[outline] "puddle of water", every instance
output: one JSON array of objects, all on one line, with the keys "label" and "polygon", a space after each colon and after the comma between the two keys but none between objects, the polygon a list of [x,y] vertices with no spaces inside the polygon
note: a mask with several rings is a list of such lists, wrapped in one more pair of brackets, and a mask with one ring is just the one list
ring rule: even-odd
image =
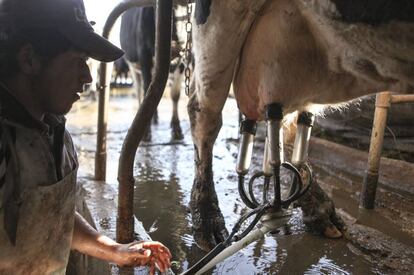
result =
[{"label": "puddle of water", "polygon": [[[139,148],[134,171],[137,179],[134,198],[135,212],[138,219],[142,221],[146,229],[152,231],[151,237],[166,244],[173,253],[173,260],[180,262],[180,267],[175,271],[182,271],[194,264],[205,254],[195,245],[191,232],[191,219],[187,209],[194,175],[193,158],[193,149],[188,118],[185,107],[187,99],[183,97],[181,101],[180,115],[182,119],[182,126],[185,137],[183,143],[165,146],[157,145],[170,142],[171,136],[169,126],[171,103],[169,99],[162,99],[159,109],[159,124],[152,127],[153,141]],[[351,252],[345,240],[328,240],[305,233],[300,210],[296,210],[289,222],[291,235],[269,235],[247,247],[216,266],[209,274],[352,274],[379,274],[374,267],[364,259]],[[223,125],[214,149],[214,175],[217,193],[227,227],[230,231],[244,209],[238,194],[235,169],[235,154],[237,150],[236,144],[230,141],[238,137],[237,107],[234,100],[228,100],[225,107]],[[79,152],[80,164],[80,176],[92,175],[94,168],[94,153],[96,141],[96,103],[78,103],[76,110],[68,115],[68,128],[72,133]],[[123,139],[137,109],[136,98],[130,97],[111,98],[108,127],[108,149],[107,182],[117,188],[117,163]],[[257,168],[262,166],[256,163]]]},{"label": "puddle of water", "polygon": [[[353,201],[353,203],[350,203],[350,197],[353,195],[347,190],[336,188],[332,188],[331,193],[330,191],[329,196],[333,198],[336,208],[342,209],[346,212],[357,218],[357,223],[360,224],[375,228],[400,242],[414,247],[414,240],[411,235],[401,230],[401,228],[394,223],[385,218],[379,213],[377,208],[372,210],[367,210],[360,208],[357,201]],[[318,178],[327,183],[331,181],[339,181],[338,177],[333,177],[323,169],[317,169]],[[355,182],[360,182],[360,178],[356,178],[352,180]],[[358,192],[361,186],[357,185]]]}]

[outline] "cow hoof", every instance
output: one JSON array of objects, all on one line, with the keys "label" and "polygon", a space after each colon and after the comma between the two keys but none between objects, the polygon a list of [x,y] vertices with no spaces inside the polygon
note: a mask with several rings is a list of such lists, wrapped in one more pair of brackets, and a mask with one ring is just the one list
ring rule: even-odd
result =
[{"label": "cow hoof", "polygon": [[224,225],[224,221],[218,221],[217,218],[211,218],[209,219],[204,219],[201,223],[201,227],[197,226],[198,230],[193,227],[193,236],[195,242],[199,248],[205,251],[209,251],[213,249],[217,245],[225,240],[228,236],[228,232]]},{"label": "cow hoof", "polygon": [[172,139],[175,140],[179,140],[177,141],[182,140],[184,139],[184,138],[183,134],[180,132],[176,133],[178,132],[173,131],[172,135]]},{"label": "cow hoof", "polygon": [[174,127],[172,130],[172,139],[175,140],[183,140],[184,137],[182,131],[180,127],[178,126],[179,127]]},{"label": "cow hoof", "polygon": [[224,218],[221,212],[212,212],[201,214],[200,211],[194,211],[193,209],[192,213],[193,231],[193,235],[195,242],[199,248],[205,251],[209,251],[215,247],[216,245],[225,240],[228,236],[228,232],[225,226]]},{"label": "cow hoof", "polygon": [[311,187],[303,197],[299,199],[296,205],[301,207],[303,214],[303,221],[310,231],[320,234],[328,238],[339,238],[343,235],[341,231],[345,230],[344,222],[342,220],[336,213],[334,203],[317,183],[315,178]]},{"label": "cow hoof", "polygon": [[156,112],[153,117],[152,119],[152,123],[155,125],[159,124],[158,123],[158,113]]},{"label": "cow hoof", "polygon": [[177,117],[173,117],[171,120],[170,124],[172,137],[173,140],[181,140],[184,138],[183,135],[182,130],[180,125],[180,121]]},{"label": "cow hoof", "polygon": [[342,237],[343,235],[335,226],[332,226],[325,228],[325,231],[323,233],[324,236],[328,238],[334,239]]},{"label": "cow hoof", "polygon": [[151,131],[146,131],[143,137],[143,141],[148,142],[150,142],[152,138]]}]

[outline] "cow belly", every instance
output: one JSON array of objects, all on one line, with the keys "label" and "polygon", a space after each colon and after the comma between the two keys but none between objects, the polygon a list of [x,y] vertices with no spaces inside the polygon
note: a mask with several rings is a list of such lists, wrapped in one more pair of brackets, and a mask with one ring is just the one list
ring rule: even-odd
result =
[{"label": "cow belly", "polygon": [[364,94],[372,93],[383,86],[378,84],[374,85],[345,72],[330,70],[326,53],[321,42],[315,38],[304,18],[293,2],[289,0],[272,0],[267,3],[262,12],[257,18],[248,35],[239,60],[239,66],[236,72],[234,82],[235,95],[241,112],[251,119],[262,120],[264,111],[264,105],[276,102],[282,103],[286,112],[305,108],[313,103],[321,104],[336,103],[351,99]]},{"label": "cow belly", "polygon": [[380,1],[340,1],[336,0],[322,1],[294,0],[300,7],[308,21],[324,35],[329,44],[346,46],[346,53],[336,57],[340,62],[344,70],[372,81],[385,81],[398,83],[394,91],[406,93],[410,91],[414,85],[414,6],[411,1],[394,1],[390,0]]}]

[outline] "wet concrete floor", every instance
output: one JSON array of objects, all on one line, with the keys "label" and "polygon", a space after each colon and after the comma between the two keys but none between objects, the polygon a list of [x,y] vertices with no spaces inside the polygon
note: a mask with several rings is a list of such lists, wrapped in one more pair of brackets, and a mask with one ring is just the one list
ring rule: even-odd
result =
[{"label": "wet concrete floor", "polygon": [[[168,98],[162,98],[159,109],[159,124],[152,126],[152,142],[142,142],[137,153],[134,171],[136,178],[134,201],[136,216],[150,233],[151,237],[166,244],[172,252],[175,272],[180,273],[198,261],[205,253],[195,245],[191,232],[191,220],[187,206],[189,202],[194,173],[193,160],[193,148],[186,106],[187,99],[183,94],[180,104],[180,112],[181,124],[185,138],[179,142],[172,142],[169,124],[172,104]],[[378,262],[367,247],[347,239],[329,240],[306,232],[300,209],[294,209],[293,214],[288,223],[289,232],[282,230],[269,234],[262,240],[255,242],[218,265],[207,274],[400,274],[413,274],[411,270],[414,254],[410,253],[404,258],[407,262],[407,268],[393,269],[388,265]],[[238,196],[235,165],[237,151],[238,123],[237,103],[232,99],[228,99],[223,114],[223,126],[214,148],[214,178],[221,209],[225,218],[229,232],[239,217],[246,209]],[[68,117],[68,127],[73,136],[78,151],[80,162],[79,177],[91,177],[94,170],[94,164],[96,137],[97,103],[85,100],[76,103]],[[108,126],[108,148],[107,183],[117,189],[117,164],[123,139],[138,107],[137,98],[123,93],[111,97]],[[352,223],[361,218],[354,192],[345,188],[345,184],[326,170],[316,169],[318,177],[323,187],[328,189],[328,194],[333,196],[339,211],[348,222]],[[361,222],[386,233],[403,244],[402,249],[407,245],[412,252],[414,244],[413,235],[402,231],[400,227],[371,212]],[[254,159],[253,170],[261,167],[261,151]],[[354,239],[360,237],[365,240],[368,236],[351,230],[355,234]],[[259,138],[257,148],[262,148],[264,140]],[[385,238],[379,237],[381,242]]]}]

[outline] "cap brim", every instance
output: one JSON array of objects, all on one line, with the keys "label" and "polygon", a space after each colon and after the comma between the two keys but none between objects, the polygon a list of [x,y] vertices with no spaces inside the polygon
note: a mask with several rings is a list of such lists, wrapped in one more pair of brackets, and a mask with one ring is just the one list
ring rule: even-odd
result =
[{"label": "cap brim", "polygon": [[66,28],[64,31],[64,35],[74,44],[74,46],[87,53],[90,57],[99,61],[105,62],[109,62],[114,61],[118,59],[124,55],[124,52],[119,48],[110,42],[106,39],[96,33],[92,30],[88,30],[82,31],[76,30],[76,32],[72,32]]}]

